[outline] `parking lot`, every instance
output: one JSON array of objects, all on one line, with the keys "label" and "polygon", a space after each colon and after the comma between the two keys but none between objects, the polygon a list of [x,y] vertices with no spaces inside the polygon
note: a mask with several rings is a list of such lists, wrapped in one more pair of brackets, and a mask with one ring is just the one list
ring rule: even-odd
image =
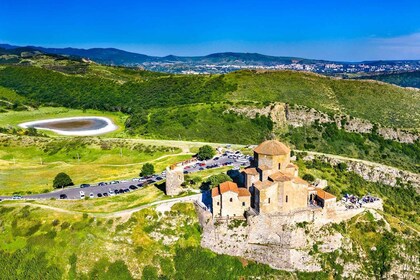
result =
[{"label": "parking lot", "polygon": [[[153,184],[161,182],[165,179],[165,171],[161,174],[156,174],[152,176],[107,182],[99,182],[91,184],[86,183],[82,184],[77,187],[70,187],[53,191],[48,193],[19,196],[0,196],[0,200],[11,199],[49,199],[53,198],[60,199],[82,199],[89,196],[92,199],[118,195],[129,192],[135,191],[149,184]],[[251,158],[242,154],[238,151],[234,152],[227,152],[217,156],[212,159],[204,161],[200,161],[194,160],[184,164],[184,174],[187,174],[202,171],[202,170],[216,168],[224,166],[232,166],[233,169],[238,169],[242,166],[249,166]]]}]

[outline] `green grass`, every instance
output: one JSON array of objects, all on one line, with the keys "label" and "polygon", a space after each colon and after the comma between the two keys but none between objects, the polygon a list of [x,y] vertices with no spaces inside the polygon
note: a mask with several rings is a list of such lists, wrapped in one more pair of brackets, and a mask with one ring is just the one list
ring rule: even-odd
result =
[{"label": "green grass", "polygon": [[[0,207],[2,226],[4,230],[0,232],[0,272],[8,278],[23,278],[26,270],[31,271],[35,276],[44,274],[42,279],[81,279],[85,276],[89,279],[129,279],[142,277],[146,280],[148,275],[161,275],[171,279],[191,279],[191,276],[201,275],[200,279],[215,279],[223,275],[228,279],[257,276],[266,278],[279,277],[292,280],[292,273],[273,270],[266,265],[262,265],[251,262],[241,262],[239,258],[222,255],[217,255],[200,247],[200,230],[193,204],[175,204],[170,211],[164,214],[157,213],[152,209],[144,209],[134,214],[128,219],[119,219],[93,218],[88,215],[77,215],[58,212],[51,212],[40,208],[27,206],[14,206]],[[173,241],[165,245],[160,239],[161,234]],[[9,261],[18,258],[19,263]],[[194,262],[194,270],[189,269]],[[19,266],[26,269],[17,269]]]},{"label": "green grass", "polygon": [[0,136],[0,194],[27,193],[38,193],[52,190],[52,181],[58,172],[65,172],[70,176],[75,184],[96,182],[120,179],[132,178],[138,176],[142,166],[146,161],[154,164],[157,172],[161,171],[168,165],[190,158],[192,155],[177,155],[181,151],[176,148],[146,145],[126,140],[90,138],[47,138],[20,136]]},{"label": "green grass", "polygon": [[7,88],[1,87],[0,88],[0,98],[1,100],[5,100],[13,103],[14,102],[22,102],[26,99],[23,96],[19,95],[14,91]]}]

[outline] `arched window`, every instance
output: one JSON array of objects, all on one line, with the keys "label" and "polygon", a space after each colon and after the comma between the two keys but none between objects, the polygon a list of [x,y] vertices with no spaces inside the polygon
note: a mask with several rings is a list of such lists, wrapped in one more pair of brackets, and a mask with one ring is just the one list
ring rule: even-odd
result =
[{"label": "arched window", "polygon": [[278,168],[280,171],[281,167],[281,163],[278,163]]},{"label": "arched window", "polygon": [[287,204],[288,200],[288,195],[286,195],[286,200],[285,200]]},{"label": "arched window", "polygon": [[247,204],[244,202],[242,202],[242,206],[245,206]]},{"label": "arched window", "polygon": [[270,205],[271,199],[271,198],[268,198],[268,202]]},{"label": "arched window", "polygon": [[233,202],[233,200],[234,199],[230,198],[230,202]]},{"label": "arched window", "polygon": [[217,205],[220,205],[220,202],[217,202]]}]

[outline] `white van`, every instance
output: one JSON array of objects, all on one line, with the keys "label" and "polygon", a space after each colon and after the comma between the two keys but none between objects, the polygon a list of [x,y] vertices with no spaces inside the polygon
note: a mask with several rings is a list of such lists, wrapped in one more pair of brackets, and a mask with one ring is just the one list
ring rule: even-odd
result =
[{"label": "white van", "polygon": [[80,191],[80,199],[84,199],[85,197],[85,195],[83,191]]}]

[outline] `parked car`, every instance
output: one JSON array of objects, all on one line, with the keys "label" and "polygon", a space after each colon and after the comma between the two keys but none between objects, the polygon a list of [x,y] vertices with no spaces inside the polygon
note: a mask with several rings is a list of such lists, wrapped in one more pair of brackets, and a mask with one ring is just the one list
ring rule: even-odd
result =
[{"label": "parked car", "polygon": [[14,200],[17,200],[22,199],[22,196],[20,195],[15,195],[11,198]]},{"label": "parked car", "polygon": [[80,188],[82,188],[90,187],[90,184],[88,184],[84,183],[86,184],[82,184],[81,183]]},{"label": "parked car", "polygon": [[158,176],[157,178],[156,176],[156,180],[159,181],[163,179],[163,178]]},{"label": "parked car", "polygon": [[128,189],[135,190],[139,188],[133,185],[132,185],[128,187],[130,188]]},{"label": "parked car", "polygon": [[108,197],[108,193],[103,193],[103,197]]},{"label": "parked car", "polygon": [[101,198],[99,197],[102,197],[102,195],[103,194],[99,193],[98,192],[97,197]]},{"label": "parked car", "polygon": [[105,186],[107,184],[105,182],[102,182],[98,183],[98,186]]},{"label": "parked car", "polygon": [[94,194],[92,193],[90,193],[89,196],[90,198],[94,198]]},{"label": "parked car", "polygon": [[108,194],[109,192],[109,196],[114,196],[115,194],[116,193],[112,190],[110,188]]},{"label": "parked car", "polygon": [[67,195],[65,194],[61,194],[59,198],[62,199],[67,199]]},{"label": "parked car", "polygon": [[82,191],[78,192],[80,193],[80,199],[86,198],[85,197],[85,193]]}]

